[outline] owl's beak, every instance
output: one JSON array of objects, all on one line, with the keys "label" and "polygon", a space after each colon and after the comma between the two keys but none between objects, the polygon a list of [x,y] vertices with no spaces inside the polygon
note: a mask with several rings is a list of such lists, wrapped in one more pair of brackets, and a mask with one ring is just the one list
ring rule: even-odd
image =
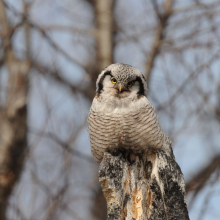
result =
[{"label": "owl's beak", "polygon": [[123,89],[123,85],[120,84],[118,88],[119,92],[120,94]]}]

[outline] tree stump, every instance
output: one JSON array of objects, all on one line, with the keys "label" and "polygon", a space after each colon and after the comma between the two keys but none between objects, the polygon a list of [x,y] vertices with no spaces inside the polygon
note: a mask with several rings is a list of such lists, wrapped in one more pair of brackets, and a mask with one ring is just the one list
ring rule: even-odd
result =
[{"label": "tree stump", "polygon": [[135,155],[131,153],[121,151],[115,152],[106,152],[99,168],[99,180],[101,184],[104,195],[107,201],[107,220],[176,220],[189,220],[186,202],[185,191],[185,185],[183,175],[180,168],[176,162],[171,147],[169,151],[158,150],[157,152],[145,153],[141,155]]}]

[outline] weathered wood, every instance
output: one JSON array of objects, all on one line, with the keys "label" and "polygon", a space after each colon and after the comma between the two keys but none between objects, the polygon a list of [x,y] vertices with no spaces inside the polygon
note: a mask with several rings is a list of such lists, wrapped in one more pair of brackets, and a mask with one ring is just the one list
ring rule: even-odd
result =
[{"label": "weathered wood", "polygon": [[100,165],[99,172],[99,180],[101,184],[104,195],[107,201],[107,210],[108,208],[107,220],[160,220],[164,219],[169,220],[184,220],[189,219],[186,202],[185,193],[185,185],[183,175],[180,168],[176,162],[171,147],[169,152],[161,150],[140,155],[134,155],[133,153],[119,152],[106,152]]}]

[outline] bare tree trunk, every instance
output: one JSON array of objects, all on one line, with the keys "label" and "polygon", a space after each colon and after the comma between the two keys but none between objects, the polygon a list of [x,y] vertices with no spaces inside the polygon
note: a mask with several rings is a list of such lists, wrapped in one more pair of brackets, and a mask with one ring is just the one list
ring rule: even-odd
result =
[{"label": "bare tree trunk", "polygon": [[[96,0],[92,3],[95,10],[96,28],[96,64],[93,71],[92,77],[93,85],[92,89],[94,90],[98,74],[107,66],[113,63],[113,37],[114,35],[113,30],[114,22],[113,11],[115,3],[115,0]],[[103,220],[106,215],[106,202],[104,197],[100,186],[97,180],[97,188],[95,191],[94,200],[95,202],[92,208],[93,218],[91,219],[98,220]],[[94,91],[89,93],[92,100],[94,96]]]},{"label": "bare tree trunk", "polygon": [[86,68],[90,75],[91,79],[91,84],[90,88],[86,91],[86,95],[89,99],[93,99],[95,95],[95,84],[98,76],[101,71],[107,66],[113,63],[113,46],[114,48],[113,41],[113,28],[114,24],[113,9],[115,4],[115,0],[85,0],[90,3],[94,10],[95,19],[95,23],[96,29],[95,34],[96,38],[95,59],[92,59],[92,62],[88,64]]},{"label": "bare tree trunk", "polygon": [[114,1],[112,0],[96,0],[95,3],[96,19],[97,35],[96,33],[97,39],[97,64],[98,70],[99,72],[107,66],[111,64],[113,61],[113,9]]},{"label": "bare tree trunk", "polygon": [[6,105],[0,107],[0,220],[6,220],[6,212],[7,202],[8,198],[12,191],[13,187],[15,183],[19,177],[21,172],[24,159],[24,152],[27,147],[27,101],[28,79],[28,73],[30,69],[30,64],[28,60],[18,60],[14,55],[10,40],[10,28],[7,19],[3,2],[0,0],[0,16],[1,32],[1,36],[3,36],[3,40],[4,58],[9,76],[8,88],[7,93],[7,101]]},{"label": "bare tree trunk", "polygon": [[152,220],[156,219],[175,220],[189,220],[185,195],[185,185],[182,173],[180,168],[176,162],[171,147],[169,152],[167,152],[160,150],[154,153],[141,155],[133,155],[132,153],[118,152],[105,153],[104,158],[100,165],[99,174],[99,180],[101,184],[103,192],[107,201],[107,207],[108,211],[107,218],[109,220]]}]

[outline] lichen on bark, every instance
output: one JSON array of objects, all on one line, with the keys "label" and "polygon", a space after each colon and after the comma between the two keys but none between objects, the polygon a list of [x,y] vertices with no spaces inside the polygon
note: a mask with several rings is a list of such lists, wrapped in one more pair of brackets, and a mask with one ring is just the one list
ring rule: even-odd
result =
[{"label": "lichen on bark", "polygon": [[101,184],[103,192],[107,202],[107,208],[108,212],[107,216],[107,220],[151,220],[156,219],[177,220],[185,220],[189,219],[186,202],[185,193],[185,186],[182,171],[176,162],[171,147],[169,151],[158,150],[157,152],[150,152],[140,155],[135,155],[131,153],[120,151],[106,152],[99,168],[99,180]]}]

